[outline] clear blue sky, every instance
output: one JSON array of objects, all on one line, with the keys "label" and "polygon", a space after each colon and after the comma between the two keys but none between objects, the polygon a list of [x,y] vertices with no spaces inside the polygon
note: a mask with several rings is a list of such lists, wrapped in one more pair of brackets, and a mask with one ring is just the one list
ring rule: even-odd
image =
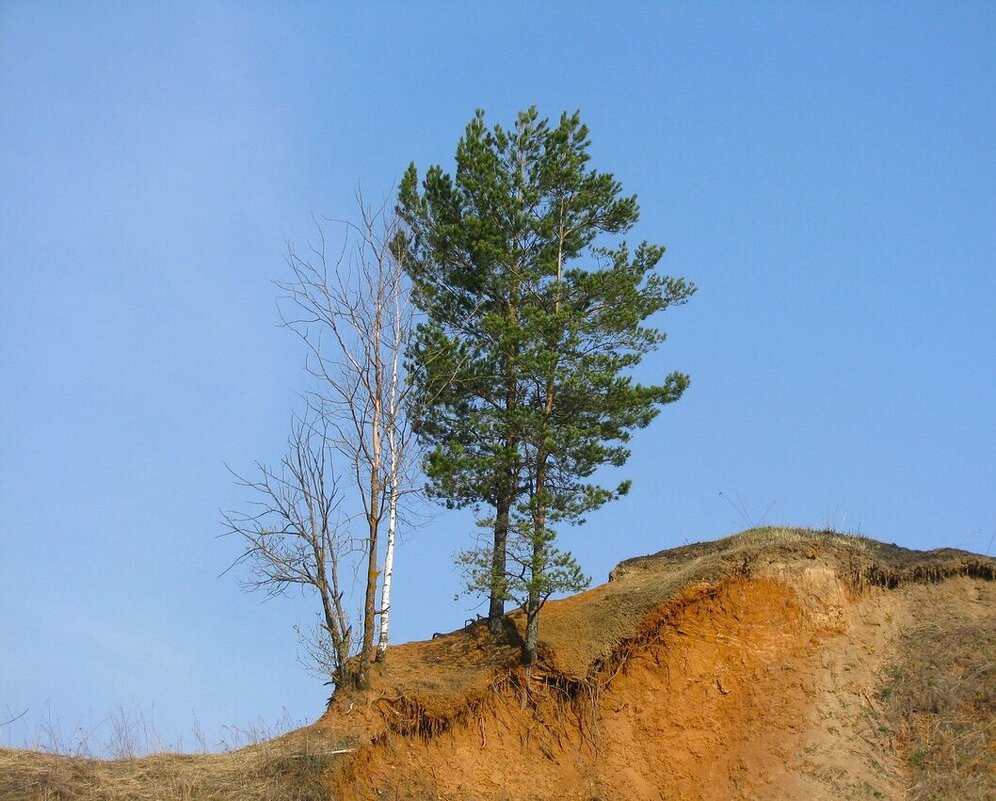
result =
[{"label": "clear blue sky", "polygon": [[[724,534],[761,522],[848,529],[917,549],[948,545],[984,552],[996,530],[996,202],[996,6],[990,3],[629,3],[612,14],[596,3],[1,3],[0,7],[0,718],[29,709],[22,721],[0,729],[0,743],[20,744],[47,716],[104,735],[115,709],[141,707],[167,738],[188,734],[195,714],[212,740],[225,724],[320,715],[328,690],[298,667],[293,624],[308,620],[309,605],[242,594],[233,575],[217,576],[239,554],[236,541],[220,538],[219,512],[245,501],[225,470],[278,459],[305,380],[299,343],[278,325],[272,281],[285,276],[284,249],[312,234],[311,214],[350,217],[357,183],[371,196],[388,196],[408,162],[450,164],[456,141],[477,106],[504,124],[531,103],[550,116],[579,108],[592,131],[594,166],[613,173],[643,204],[636,236],[667,244],[666,271],[698,283],[693,302],[659,320],[671,338],[648,367],[691,374],[691,390],[634,441],[631,495],[563,535],[597,583],[621,559]],[[468,519],[443,512],[407,538],[398,557],[394,639],[401,641],[460,626],[471,613],[449,559],[471,529]]]}]

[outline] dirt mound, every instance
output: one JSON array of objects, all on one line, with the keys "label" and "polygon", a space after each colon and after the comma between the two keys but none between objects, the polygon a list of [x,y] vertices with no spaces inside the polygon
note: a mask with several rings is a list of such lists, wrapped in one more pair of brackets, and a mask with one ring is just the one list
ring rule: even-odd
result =
[{"label": "dirt mound", "polygon": [[[480,624],[435,639],[394,649],[375,675],[372,693],[337,695],[319,726],[349,737],[358,748],[329,775],[337,799],[777,799],[904,798],[916,779],[911,724],[900,724],[881,689],[890,669],[915,673],[922,658],[903,650],[902,640],[925,614],[942,630],[974,631],[975,642],[992,640],[996,560],[947,549],[924,554],[858,537],[798,530],[761,529],[711,543],[691,545],[624,562],[612,572],[609,583],[547,606],[541,622],[540,664],[528,672],[518,667],[514,636],[497,646]],[[951,798],[980,798],[993,765],[989,740]],[[992,728],[991,704],[980,719]]]},{"label": "dirt mound", "polygon": [[[390,648],[386,662],[375,666],[370,692],[338,692],[318,723],[258,748],[199,760],[180,756],[167,764],[136,760],[134,767],[49,759],[0,750],[0,776],[13,769],[12,780],[0,779],[0,798],[265,798],[546,800],[675,799],[991,799],[996,774],[992,654],[996,651],[996,560],[952,550],[919,553],[857,537],[798,530],[758,529],[712,543],[685,546],[621,563],[604,586],[546,606],[540,622],[540,662],[528,672],[518,665],[521,617],[511,616],[505,636],[497,643],[482,622],[429,640]],[[6,791],[30,774],[37,792],[18,795]],[[161,772],[157,793],[135,777]],[[230,788],[221,776],[239,778]]]}]

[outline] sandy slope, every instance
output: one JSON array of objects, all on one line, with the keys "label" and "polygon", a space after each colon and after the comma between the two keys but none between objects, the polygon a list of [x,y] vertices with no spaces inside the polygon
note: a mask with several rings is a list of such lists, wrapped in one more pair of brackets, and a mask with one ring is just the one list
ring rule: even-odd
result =
[{"label": "sandy slope", "polygon": [[[925,570],[922,583],[900,578],[916,561],[898,561],[872,585],[861,577],[874,574],[868,542],[794,535],[769,542],[727,541],[725,547],[698,554],[661,555],[616,572],[616,581],[549,607],[544,623],[546,661],[529,677],[503,678],[502,670],[481,671],[492,683],[482,696],[463,686],[444,704],[445,687],[428,687],[422,709],[417,703],[422,687],[405,681],[418,645],[384,676],[385,709],[404,709],[419,726],[391,725],[374,736],[339,772],[335,785],[341,798],[544,799],[788,799],[904,798],[911,781],[907,759],[880,696],[883,670],[898,660],[896,644],[901,633],[924,615],[942,626],[968,620],[991,621],[995,598],[991,579],[952,572],[947,578]],[[324,722],[335,727],[350,716],[335,703]],[[462,710],[454,699],[463,694],[472,701]]]}]

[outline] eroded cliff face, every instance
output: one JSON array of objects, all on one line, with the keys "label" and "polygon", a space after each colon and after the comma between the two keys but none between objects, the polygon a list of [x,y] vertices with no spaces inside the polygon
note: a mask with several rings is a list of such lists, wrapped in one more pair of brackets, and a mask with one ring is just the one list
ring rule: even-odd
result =
[{"label": "eroded cliff face", "polygon": [[[472,630],[400,649],[387,664],[373,696],[337,698],[320,725],[345,733],[350,724],[358,746],[328,777],[336,799],[604,799],[780,799],[903,798],[909,779],[906,756],[887,720],[880,691],[882,671],[896,660],[895,642],[904,628],[923,615],[971,620],[991,619],[995,595],[985,570],[951,569],[920,583],[862,581],[851,544],[802,541],[741,550],[717,568],[713,554],[653,562],[617,572],[612,583],[547,607],[544,660],[528,674],[514,667],[514,647],[486,646]],[[431,678],[432,670],[444,671],[448,651],[457,660],[455,681]],[[608,629],[613,635],[599,641],[597,632]]]}]

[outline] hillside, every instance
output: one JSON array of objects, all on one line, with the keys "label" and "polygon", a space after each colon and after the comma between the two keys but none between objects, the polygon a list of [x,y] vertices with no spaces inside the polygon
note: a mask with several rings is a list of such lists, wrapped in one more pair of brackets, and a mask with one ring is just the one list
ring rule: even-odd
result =
[{"label": "hillside", "polygon": [[546,606],[541,623],[540,663],[528,673],[519,667],[515,616],[502,643],[494,643],[483,624],[390,649],[386,663],[377,665],[370,692],[338,692],[319,722],[278,739],[229,754],[196,757],[167,754],[120,762],[99,762],[0,749],[0,799],[471,799],[497,801],[504,799],[874,799],[996,799],[993,655],[996,651],[996,560],[948,549],[924,553],[828,532],[760,528],[711,543],[689,545],[621,563],[601,587]]}]

